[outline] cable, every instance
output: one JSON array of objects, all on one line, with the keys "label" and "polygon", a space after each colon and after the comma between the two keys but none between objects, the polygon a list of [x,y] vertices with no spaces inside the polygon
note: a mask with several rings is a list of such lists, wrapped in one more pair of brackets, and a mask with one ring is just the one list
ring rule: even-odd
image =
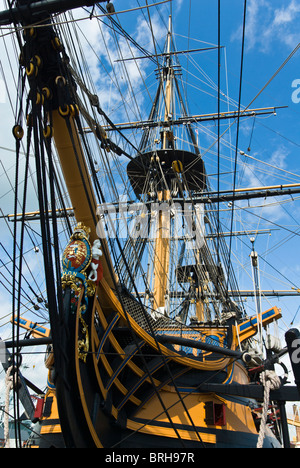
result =
[{"label": "cable", "polygon": [[284,67],[291,59],[300,48],[300,43],[298,43],[298,44],[285,60],[276,71],[263,87],[259,92],[252,100],[247,106],[244,110],[247,110],[260,95],[273,80],[279,73]]},{"label": "cable", "polygon": [[[221,56],[220,52],[221,52],[220,48],[221,44],[221,4],[220,0],[218,0],[218,69],[217,73],[218,77],[218,86],[217,105],[218,119],[218,123],[217,132],[218,130],[217,149],[217,189],[218,197],[220,192],[220,97],[221,75]],[[220,263],[219,258],[219,245],[220,223],[220,203],[218,200],[217,207],[217,250],[218,264]]]},{"label": "cable", "polygon": [[[239,135],[240,110],[241,108],[242,86],[243,74],[244,58],[245,36],[246,21],[247,5],[247,0],[244,0],[244,10],[243,21],[242,44],[241,58],[240,73],[239,95],[238,106],[237,128],[236,139],[235,157],[234,170],[233,193],[235,193],[236,184],[237,170],[237,157],[238,153]],[[228,269],[228,277],[229,275],[229,270],[231,262],[231,254],[232,236],[230,236],[229,246]],[[232,201],[231,221],[231,225],[230,232],[233,233],[233,222],[234,206],[235,202],[234,197]]]}]

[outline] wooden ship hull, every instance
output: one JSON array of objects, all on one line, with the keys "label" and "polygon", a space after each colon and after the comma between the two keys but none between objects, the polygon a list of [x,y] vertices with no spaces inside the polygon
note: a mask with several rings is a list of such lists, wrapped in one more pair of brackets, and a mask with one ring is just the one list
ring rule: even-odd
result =
[{"label": "wooden ship hull", "polygon": [[[254,399],[252,408],[245,389],[245,397],[227,396],[213,390],[216,384],[220,390],[224,385],[236,384],[249,388],[249,376],[242,359],[226,357],[218,353],[192,348],[161,344],[161,336],[187,338],[187,344],[191,347],[191,330],[186,330],[173,324],[161,323],[157,332],[156,339],[145,331],[132,316],[141,313],[138,302],[124,291],[120,293],[121,300],[126,304],[124,308],[103,279],[99,287],[96,297],[92,299],[84,327],[80,310],[82,304],[79,298],[76,309],[71,318],[69,313],[72,290],[66,291],[66,332],[61,341],[65,364],[46,396],[45,403],[50,400],[53,413],[41,418],[41,447],[58,446],[89,448],[133,448],[174,449],[179,447],[185,449],[212,447],[218,448],[233,447],[256,448],[258,432],[254,416],[257,404]],[[204,348],[210,337],[219,337],[221,343],[228,335],[228,327],[213,328],[195,328],[194,335],[201,333],[205,337]],[[272,448],[279,447],[279,441],[269,432],[265,437],[264,447]],[[278,311],[272,310],[272,317],[278,317]],[[101,308],[99,297],[105,302]],[[87,345],[84,352],[82,341]],[[196,341],[193,345],[202,344]]]}]

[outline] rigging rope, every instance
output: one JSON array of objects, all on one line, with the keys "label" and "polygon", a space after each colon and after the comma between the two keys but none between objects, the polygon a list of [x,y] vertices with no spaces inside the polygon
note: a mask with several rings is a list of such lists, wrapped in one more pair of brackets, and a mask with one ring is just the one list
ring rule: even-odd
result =
[{"label": "rigging rope", "polygon": [[276,71],[273,75],[263,87],[259,92],[252,100],[244,110],[244,111],[248,109],[259,96],[266,88],[271,82],[279,73],[284,67],[291,59],[300,48],[300,43],[298,43],[298,44],[286,59]]},{"label": "rigging rope", "polygon": [[257,448],[262,448],[267,426],[267,417],[270,395],[270,391],[275,390],[280,388],[281,384],[280,378],[277,376],[275,372],[270,370],[266,370],[261,373],[260,378],[261,382],[264,387],[264,397],[263,408],[260,426],[260,430],[256,449]]},{"label": "rigging rope", "polygon": [[5,402],[4,423],[4,432],[5,448],[10,448],[9,426],[9,407],[10,391],[14,388],[13,375],[11,375],[11,374],[13,370],[13,366],[11,366],[6,370],[5,383],[6,388],[5,395]]},{"label": "rigging rope", "polygon": [[[240,73],[239,97],[238,111],[237,126],[236,140],[235,157],[234,172],[233,191],[233,195],[236,187],[237,165],[238,144],[239,142],[239,130],[240,112],[241,106],[242,84],[243,76],[244,56],[245,38],[246,20],[247,4],[247,0],[245,0],[244,3],[243,29],[241,58]],[[233,233],[234,206],[235,202],[233,197],[232,203],[231,220],[231,225],[230,232]],[[229,247],[228,270],[228,277],[229,275],[229,270],[231,262],[231,254],[232,236],[230,236]]]}]

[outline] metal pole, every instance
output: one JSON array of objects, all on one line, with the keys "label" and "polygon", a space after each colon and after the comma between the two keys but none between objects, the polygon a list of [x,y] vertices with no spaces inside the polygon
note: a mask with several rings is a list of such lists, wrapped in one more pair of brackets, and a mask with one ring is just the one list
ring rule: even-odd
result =
[{"label": "metal pole", "polygon": [[283,444],[284,448],[291,448],[290,445],[290,440],[288,427],[286,411],[285,402],[283,401],[277,401],[277,403],[279,407],[281,423],[282,432]]},{"label": "metal pole", "polygon": [[287,345],[291,363],[294,375],[295,381],[295,385],[296,383],[300,396],[300,332],[297,328],[293,328],[286,332],[285,337]]},{"label": "metal pole", "polygon": [[248,353],[232,350],[231,349],[213,345],[200,341],[196,341],[179,337],[164,335],[160,335],[162,336],[157,336],[157,340],[162,344],[166,343],[175,344],[186,347],[190,348],[194,348],[209,352],[221,354],[230,357],[241,359],[245,362],[249,362],[251,360],[251,356]]}]

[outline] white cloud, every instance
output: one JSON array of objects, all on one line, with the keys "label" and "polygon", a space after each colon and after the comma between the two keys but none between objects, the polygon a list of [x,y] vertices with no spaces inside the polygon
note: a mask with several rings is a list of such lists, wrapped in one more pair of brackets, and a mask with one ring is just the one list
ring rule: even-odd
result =
[{"label": "white cloud", "polygon": [[[282,183],[282,173],[280,169],[287,169],[287,159],[289,155],[289,152],[284,145],[282,145],[268,155],[263,155],[254,153],[253,157],[258,159],[256,161],[251,159],[246,159],[246,163],[243,169],[243,180],[241,184],[244,187],[257,187],[270,186]],[[258,216],[262,216],[274,222],[283,222],[287,217],[287,212],[284,206],[278,204],[278,199],[271,197],[264,198],[261,199],[255,200],[255,204],[257,207],[256,212]],[[278,177],[280,177],[280,182],[278,182]],[[261,163],[257,162],[261,159]]]},{"label": "white cloud", "polygon": [[289,154],[289,152],[282,146],[275,150],[274,152],[271,156],[270,160],[266,162],[280,169],[285,169],[286,167],[286,162],[285,164],[286,159]]},{"label": "white cloud", "polygon": [[286,7],[280,8],[275,10],[274,17],[274,25],[279,25],[293,22],[295,19],[295,15],[300,12],[300,5],[296,0],[292,0],[290,4]]},{"label": "white cloud", "polygon": [[176,8],[176,12],[179,12],[180,9],[184,1],[185,0],[177,0],[175,4]]},{"label": "white cloud", "polygon": [[[277,43],[284,44],[290,48],[296,46],[300,41],[299,23],[300,13],[300,0],[291,0],[288,2],[281,0],[281,6],[274,9],[274,3],[269,0],[250,0],[248,4],[246,23],[246,48],[249,50],[256,48],[263,52],[269,52],[271,46]],[[241,25],[232,37],[233,40],[240,39],[242,31]]]},{"label": "white cloud", "polygon": [[[254,153],[250,159],[246,159],[246,163],[244,169],[244,185],[247,184],[247,186],[251,187],[267,185],[272,185],[276,184],[276,180],[278,177],[278,169],[286,169],[287,165],[286,160],[289,155],[289,152],[283,144],[277,148],[272,153],[265,155]],[[282,179],[282,173],[280,172],[280,176]]]},{"label": "white cloud", "polygon": [[250,48],[254,47],[258,37],[259,37],[258,33],[259,27],[260,13],[262,9],[268,10],[268,3],[264,0],[260,0],[256,1],[250,0],[248,5],[247,16],[247,47]]},{"label": "white cloud", "polygon": [[[113,121],[118,122],[123,120],[127,121],[131,118],[137,120],[142,117],[139,113],[139,108],[143,107],[145,95],[140,92],[147,77],[147,71],[151,62],[147,59],[137,60],[122,60],[143,55],[143,53],[136,48],[133,43],[120,34],[115,26],[108,27],[96,18],[91,20],[81,21],[78,25],[80,29],[78,34],[83,56],[88,64],[89,68],[99,99],[100,105]],[[154,48],[151,29],[145,18],[138,16],[132,22],[128,33],[139,44],[153,54]],[[159,38],[167,36],[164,28],[162,31],[161,20],[155,12],[151,17],[151,24],[154,36]],[[82,12],[74,10],[73,14],[75,18],[82,17]],[[131,115],[127,115],[130,108]],[[126,114],[124,107],[126,102]]]}]

